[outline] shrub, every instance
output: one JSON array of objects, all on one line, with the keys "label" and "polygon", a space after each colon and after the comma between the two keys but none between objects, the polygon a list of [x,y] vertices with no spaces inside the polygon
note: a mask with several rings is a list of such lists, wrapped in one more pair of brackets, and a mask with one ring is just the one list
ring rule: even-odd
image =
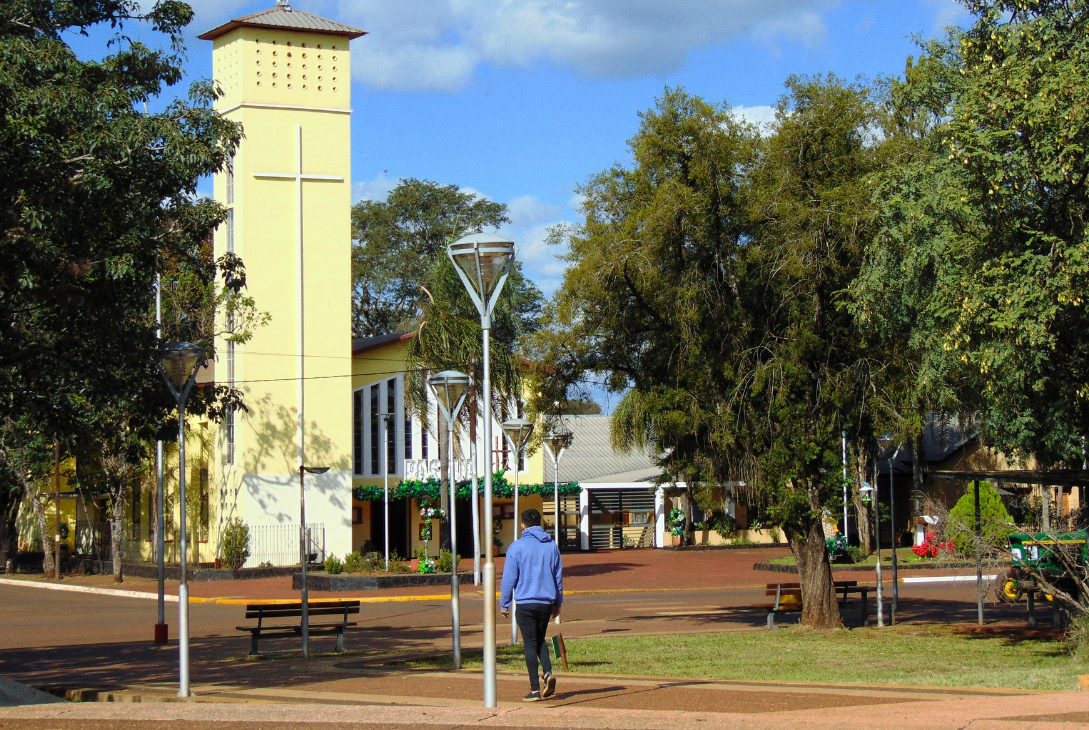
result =
[{"label": "shrub", "polygon": [[330,554],[324,562],[325,571],[329,574],[335,575],[343,572],[345,566],[344,562],[337,558],[334,554]]},{"label": "shrub", "polygon": [[[999,493],[987,482],[981,482],[979,486],[981,527],[983,541],[985,545],[997,546],[1005,542],[1006,537],[1013,531],[1011,517],[1002,502]],[[974,556],[976,543],[975,532],[975,513],[974,490],[970,487],[950,512],[947,528],[947,536],[955,545],[958,552],[967,556]]]},{"label": "shrub", "polygon": [[[359,552],[352,552],[344,558],[344,571],[350,573],[370,573],[384,571],[384,558],[380,553],[374,552],[369,552],[362,554]],[[391,555],[391,572],[393,561],[395,556]]]},{"label": "shrub", "polygon": [[[436,566],[438,571],[448,573],[453,571],[453,562],[450,551],[446,550],[441,550]],[[461,557],[459,554],[458,561],[460,564]]]},{"label": "shrub", "polygon": [[863,562],[865,560],[866,556],[865,552],[858,546],[848,546],[843,551],[841,556],[844,562],[851,564],[855,564]]},{"label": "shrub", "polygon": [[251,555],[249,545],[249,528],[240,518],[233,518],[227,522],[221,533],[220,540],[221,561],[229,568],[233,570],[240,569]]}]

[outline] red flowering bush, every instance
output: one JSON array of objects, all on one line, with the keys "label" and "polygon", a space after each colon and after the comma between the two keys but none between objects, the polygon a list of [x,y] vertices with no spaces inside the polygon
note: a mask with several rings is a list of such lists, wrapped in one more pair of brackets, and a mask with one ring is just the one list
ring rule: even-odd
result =
[{"label": "red flowering bush", "polygon": [[928,530],[923,542],[912,547],[913,552],[920,557],[938,558],[944,550],[951,555],[954,553],[954,543],[951,541],[945,541],[939,542],[936,532],[932,530]]}]

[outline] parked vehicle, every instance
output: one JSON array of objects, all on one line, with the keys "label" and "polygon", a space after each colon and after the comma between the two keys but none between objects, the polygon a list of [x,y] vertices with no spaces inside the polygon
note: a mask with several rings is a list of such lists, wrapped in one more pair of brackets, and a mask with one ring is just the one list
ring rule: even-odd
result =
[{"label": "parked vehicle", "polygon": [[[1078,583],[1069,572],[1059,550],[1072,552],[1077,565],[1084,567],[1087,563],[1087,534],[1086,529],[1067,533],[1013,533],[1007,539],[1013,562],[1011,568],[995,579],[995,594],[1000,601],[1013,603],[1021,600],[1024,594],[1023,583],[1034,581],[1040,574],[1053,585],[1073,594],[1078,592]],[[1049,601],[1054,597],[1045,593],[1044,597]]]}]

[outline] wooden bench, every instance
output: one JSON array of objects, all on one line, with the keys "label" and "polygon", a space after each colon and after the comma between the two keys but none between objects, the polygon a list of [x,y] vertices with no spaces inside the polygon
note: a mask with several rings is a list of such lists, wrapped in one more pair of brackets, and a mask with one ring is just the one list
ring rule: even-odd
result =
[{"label": "wooden bench", "polygon": [[[776,628],[775,615],[779,613],[800,612],[803,608],[800,583],[794,582],[767,584],[765,595],[770,596],[775,596],[775,602],[771,604],[760,604],[753,607],[767,611],[767,628],[772,629]],[[860,594],[861,600],[864,624],[868,617],[868,594],[873,588],[869,586],[859,586],[856,581],[833,581],[835,592],[843,594],[839,601],[841,606],[847,605],[849,594]]]},{"label": "wooden bench", "polygon": [[[302,636],[302,601],[287,603],[247,604],[245,618],[258,620],[256,626],[239,626],[235,629],[252,634],[250,656],[259,655],[259,640],[262,635],[275,635],[294,634]],[[308,636],[325,635],[333,635],[337,636],[336,651],[340,652],[344,651],[344,634],[347,627],[357,625],[348,621],[349,614],[360,614],[360,601],[312,602],[308,604]],[[301,619],[296,623],[265,625],[265,619]],[[338,616],[339,620],[314,623],[314,616]]]}]

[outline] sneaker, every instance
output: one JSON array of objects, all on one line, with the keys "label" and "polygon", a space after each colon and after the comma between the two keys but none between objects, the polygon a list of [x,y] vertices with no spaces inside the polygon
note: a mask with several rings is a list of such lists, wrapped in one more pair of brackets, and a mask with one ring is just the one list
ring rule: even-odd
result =
[{"label": "sneaker", "polygon": [[548,698],[554,695],[556,686],[556,678],[551,672],[545,675],[545,686],[541,694],[541,698]]},{"label": "sneaker", "polygon": [[539,702],[541,699],[541,693],[538,691],[531,691],[523,698],[523,702]]}]

